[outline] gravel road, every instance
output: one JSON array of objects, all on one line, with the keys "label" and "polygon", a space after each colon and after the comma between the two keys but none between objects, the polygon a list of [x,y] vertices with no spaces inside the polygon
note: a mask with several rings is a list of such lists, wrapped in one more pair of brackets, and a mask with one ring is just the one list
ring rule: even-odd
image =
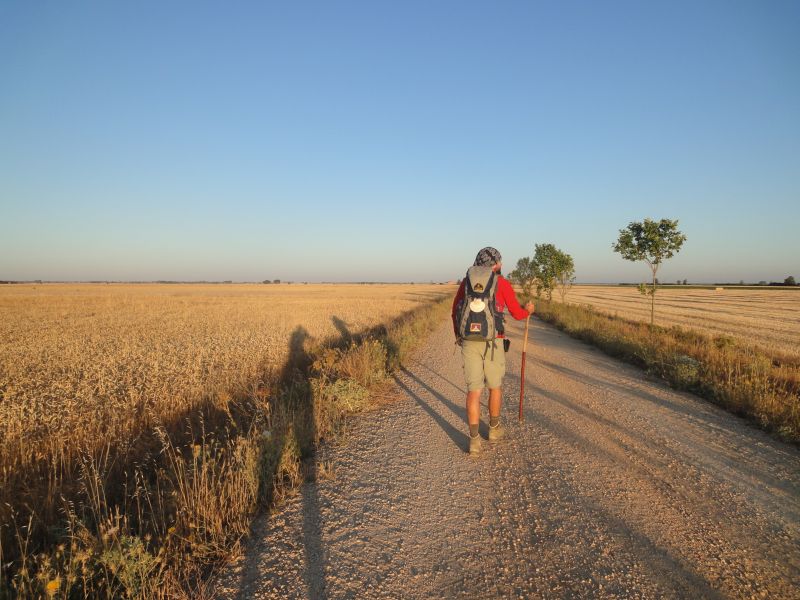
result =
[{"label": "gravel road", "polygon": [[[454,353],[450,324],[444,322],[397,377],[389,392],[396,400],[355,420],[349,440],[324,450],[335,466],[335,475],[307,484],[276,513],[258,520],[242,556],[220,577],[217,594],[227,598],[800,598],[800,450],[775,440],[741,420],[689,394],[678,392],[533,319],[526,374],[525,422],[517,423],[522,324],[509,322],[512,342],[504,391],[503,417],[508,438],[485,446],[481,457],[466,455],[465,392],[460,353]],[[481,434],[486,438],[486,398],[483,394]]]}]

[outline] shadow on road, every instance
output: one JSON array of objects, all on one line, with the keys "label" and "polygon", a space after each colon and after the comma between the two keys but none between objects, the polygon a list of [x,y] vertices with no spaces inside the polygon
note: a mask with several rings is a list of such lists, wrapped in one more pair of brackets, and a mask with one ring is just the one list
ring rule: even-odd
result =
[{"label": "shadow on road", "polygon": [[[549,497],[548,506],[539,508],[555,512],[558,520],[567,502],[574,511],[576,502],[587,515],[590,521],[609,532],[639,560],[648,565],[648,572],[667,590],[673,590],[680,596],[689,595],[700,598],[717,599],[723,597],[708,581],[674,556],[670,549],[659,545],[627,519],[604,507],[567,478],[563,478],[558,495]],[[525,411],[527,423],[533,428],[532,435],[542,437],[547,434],[587,456],[595,457],[619,470],[624,459],[595,441],[583,435],[571,424],[558,420],[544,410],[536,410],[529,406]],[[664,464],[652,470],[627,459],[623,467],[642,480],[647,480],[657,485],[663,482],[653,474],[664,470]],[[579,408],[559,393],[532,386],[528,384],[538,402],[554,402],[561,406],[569,408]],[[506,376],[513,385],[519,382],[518,375],[510,374]],[[578,413],[589,417],[596,416],[586,411]],[[621,455],[633,450],[621,447]],[[537,456],[534,460],[548,460],[543,456]],[[554,473],[560,469],[554,465]]]},{"label": "shadow on road", "polygon": [[[303,520],[302,527],[302,546],[305,564],[304,579],[309,598],[327,598],[325,575],[326,554],[322,538],[322,530],[319,493],[316,481],[318,473],[317,459],[314,453],[315,421],[313,396],[308,381],[308,370],[312,361],[306,349],[310,334],[299,325],[291,334],[289,344],[289,355],[280,375],[280,381],[287,404],[287,417],[284,431],[274,433],[281,447],[270,467],[265,467],[262,476],[267,486],[278,474],[279,465],[285,453],[293,453],[299,450],[305,482],[300,487]],[[253,595],[247,584],[258,586],[259,579],[266,574],[271,577],[282,578],[282,574],[260,558],[273,556],[273,549],[259,549],[258,532],[253,532],[241,574],[237,598],[249,598]]]},{"label": "shadow on road", "polygon": [[726,595],[713,588],[710,582],[672,555],[670,551],[657,543],[623,519],[603,508],[599,504],[584,499],[582,503],[589,514],[594,515],[596,521],[604,524],[606,530],[610,531],[615,537],[624,539],[631,553],[647,564],[650,576],[657,580],[664,590],[673,590],[679,596],[717,600],[726,599]]},{"label": "shadow on road", "polygon": [[[469,441],[466,432],[460,430],[455,427],[449,422],[427,402],[405,384],[400,377],[394,375],[394,380],[400,389],[407,393],[420,407],[424,409],[450,438],[458,448],[464,451],[468,451]],[[462,409],[459,414],[457,408],[448,400],[443,396],[425,384],[417,377],[406,369],[402,367],[401,372],[422,386],[433,396],[438,400],[446,405],[463,420],[465,419],[465,409]]]},{"label": "shadow on road", "polygon": [[437,377],[445,382],[451,386],[456,390],[462,395],[466,396],[466,390],[453,382],[439,373],[435,371],[422,362],[415,360],[411,360],[409,364],[426,370],[429,373]]},{"label": "shadow on road", "polygon": [[305,481],[300,488],[303,510],[303,524],[302,528],[305,565],[305,583],[310,598],[326,599],[325,564],[325,556],[322,538],[319,491],[317,482],[318,472],[318,464],[313,445],[316,438],[315,431],[314,398],[307,382],[306,376],[312,360],[305,347],[309,336],[304,328],[298,327],[293,333],[290,340],[290,355],[284,375],[284,381],[290,381],[292,385],[300,386],[302,392],[294,397],[302,404],[294,412],[294,418],[303,421],[293,423],[296,430],[305,428],[307,432],[302,438],[308,446],[300,448],[303,461]]},{"label": "shadow on road", "polygon": [[[636,398],[665,410],[698,429],[698,433],[705,442],[713,434],[721,432],[725,438],[725,446],[719,447],[706,443],[702,444],[702,455],[734,471],[740,471],[742,463],[741,458],[755,447],[767,445],[780,453],[780,445],[773,442],[760,430],[752,424],[711,405],[701,398],[697,398],[698,406],[682,405],[637,387],[627,387],[618,380],[595,377],[565,366],[542,360],[538,364],[561,374],[570,379],[608,393],[611,398],[622,394]],[[645,447],[659,446],[664,454],[672,454],[677,450],[650,436],[645,436],[600,415],[584,406],[578,405],[566,396],[557,392],[540,390],[541,394],[588,419],[593,420],[624,435],[635,439]],[[736,483],[741,483],[751,478],[757,478],[762,485],[784,493],[797,494],[797,488],[767,473],[749,470]],[[680,441],[681,445],[700,451],[695,441],[688,437],[683,437]],[[735,418],[742,427],[736,428],[725,423]],[[608,364],[598,364],[601,369],[608,369]],[[744,443],[735,443],[744,436]],[[759,492],[757,485],[752,492]],[[664,430],[667,440],[669,432]]]},{"label": "shadow on road", "polygon": [[466,414],[466,406],[456,404],[429,385],[415,374],[404,367],[401,367],[401,372],[412,379],[443,404],[457,417],[461,420],[465,422]]}]

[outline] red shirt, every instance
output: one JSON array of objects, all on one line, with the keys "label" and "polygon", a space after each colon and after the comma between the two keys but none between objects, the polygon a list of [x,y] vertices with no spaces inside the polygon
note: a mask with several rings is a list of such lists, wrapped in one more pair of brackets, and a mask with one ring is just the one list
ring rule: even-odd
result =
[{"label": "red shirt", "polygon": [[[517,299],[514,291],[510,283],[502,276],[498,276],[497,280],[496,297],[496,310],[498,314],[502,314],[507,306],[512,316],[517,320],[521,320],[527,318],[529,314],[528,311],[521,307]],[[462,281],[452,304],[451,316],[456,336],[458,336],[456,318],[456,311],[459,303],[465,296],[465,280]],[[497,337],[503,337],[501,334]]]}]

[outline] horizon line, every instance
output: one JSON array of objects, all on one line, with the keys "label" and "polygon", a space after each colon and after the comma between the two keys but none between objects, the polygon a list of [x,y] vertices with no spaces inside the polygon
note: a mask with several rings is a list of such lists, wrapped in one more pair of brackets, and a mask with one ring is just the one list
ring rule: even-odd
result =
[{"label": "horizon line", "polygon": [[[33,285],[56,284],[119,284],[142,285],[146,284],[199,285],[203,284],[224,285],[399,285],[456,285],[460,280],[396,281],[365,280],[339,281],[312,280],[308,281],[282,280],[166,280],[162,279],[148,280],[56,280],[33,279],[31,280],[0,280],[0,285]],[[707,280],[683,283],[673,282],[658,282],[657,286],[685,287],[709,285],[747,287],[800,287],[800,284],[787,285],[782,282],[761,280],[757,282],[733,281],[724,282]],[[590,281],[588,282],[574,282],[574,286],[604,285],[634,286],[644,282],[634,281]],[[644,284],[650,286],[650,281]]]}]

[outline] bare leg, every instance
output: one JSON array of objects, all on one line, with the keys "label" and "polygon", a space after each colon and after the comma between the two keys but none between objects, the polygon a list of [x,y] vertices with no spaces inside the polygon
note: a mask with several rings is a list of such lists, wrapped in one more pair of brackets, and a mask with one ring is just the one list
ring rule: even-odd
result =
[{"label": "bare leg", "polygon": [[480,397],[483,390],[475,390],[467,392],[466,402],[467,418],[469,426],[478,426],[480,419]]},{"label": "bare leg", "polygon": [[499,417],[500,415],[502,395],[502,388],[494,388],[489,390],[489,413],[490,417]]}]

